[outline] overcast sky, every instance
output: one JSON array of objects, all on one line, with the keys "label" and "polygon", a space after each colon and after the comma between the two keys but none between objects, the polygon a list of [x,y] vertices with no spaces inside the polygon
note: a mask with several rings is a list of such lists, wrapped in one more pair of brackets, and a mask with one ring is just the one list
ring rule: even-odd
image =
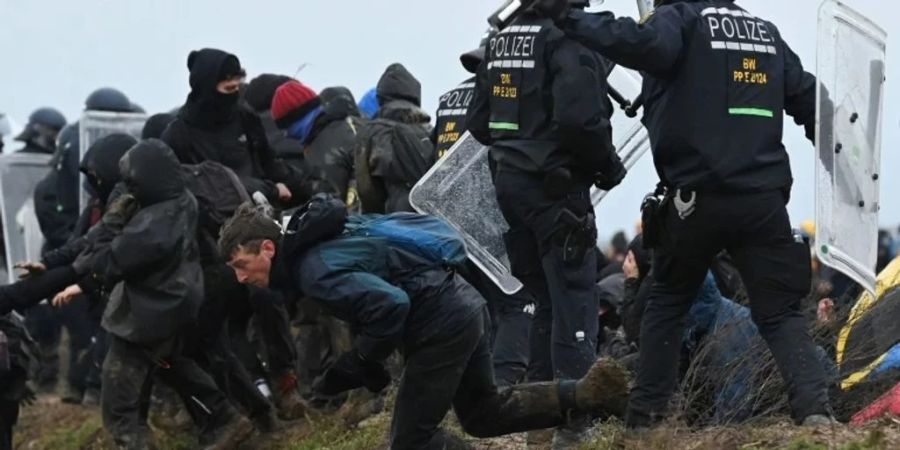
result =
[{"label": "overcast sky", "polygon": [[[117,87],[152,114],[180,105],[188,91],[187,53],[194,48],[215,47],[237,54],[251,77],[264,72],[294,74],[301,65],[307,66],[296,76],[318,90],[335,85],[345,85],[359,96],[375,84],[386,65],[402,61],[422,82],[426,110],[433,111],[441,94],[467,77],[457,60],[459,54],[476,46],[486,27],[486,17],[499,6],[501,0],[285,0],[281,1],[181,0],[0,0],[0,111],[9,114],[21,124],[36,106],[55,106],[71,120],[77,119],[86,96],[100,86]],[[900,203],[894,197],[900,190],[900,178],[890,174],[900,168],[900,155],[896,147],[900,130],[900,83],[891,78],[898,63],[898,35],[889,36],[883,148],[882,223],[895,229],[900,222]],[[817,0],[745,0],[738,3],[756,15],[773,21],[810,71],[815,71]],[[657,182],[648,155],[600,208],[601,236],[608,236],[618,229],[632,230],[641,197]],[[813,148],[803,137],[800,129],[792,124],[786,126],[786,143],[792,159],[796,181],[790,210],[795,223],[814,216]],[[884,0],[846,0],[847,4],[889,29],[900,10],[897,2]],[[606,0],[604,6],[620,14],[637,15],[635,0]]]}]

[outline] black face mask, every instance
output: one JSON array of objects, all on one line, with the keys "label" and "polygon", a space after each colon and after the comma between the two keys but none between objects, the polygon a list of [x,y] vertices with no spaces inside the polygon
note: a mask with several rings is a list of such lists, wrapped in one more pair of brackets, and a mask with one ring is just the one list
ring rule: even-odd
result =
[{"label": "black face mask", "polygon": [[198,127],[208,129],[217,129],[233,121],[237,117],[240,93],[225,94],[218,92],[217,87],[219,82],[231,76],[238,76],[243,73],[237,58],[227,53],[213,49],[205,49],[193,53],[189,56],[190,82],[192,89],[182,110],[181,116],[189,124]]},{"label": "black face mask", "polygon": [[225,94],[216,91],[195,98],[191,95],[182,111],[182,115],[189,124],[203,128],[216,128],[228,123],[236,116],[238,109],[238,104],[240,97],[239,93]]}]

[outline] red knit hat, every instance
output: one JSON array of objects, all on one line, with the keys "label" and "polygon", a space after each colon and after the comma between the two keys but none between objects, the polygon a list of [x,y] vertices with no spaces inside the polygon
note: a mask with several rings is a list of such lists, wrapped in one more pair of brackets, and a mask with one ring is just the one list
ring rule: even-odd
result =
[{"label": "red knit hat", "polygon": [[278,127],[282,129],[286,129],[322,104],[315,91],[297,80],[291,80],[278,87],[273,98],[271,108],[271,112]]}]

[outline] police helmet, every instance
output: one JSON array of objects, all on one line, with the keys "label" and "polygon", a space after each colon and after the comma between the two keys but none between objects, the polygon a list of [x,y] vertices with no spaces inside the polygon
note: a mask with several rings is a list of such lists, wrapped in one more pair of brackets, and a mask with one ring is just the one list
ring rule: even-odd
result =
[{"label": "police helmet", "polygon": [[484,59],[489,37],[494,30],[493,28],[489,28],[483,35],[478,48],[465,53],[460,56],[460,62],[467,71],[473,74],[477,72],[478,67]]},{"label": "police helmet", "polygon": [[15,139],[24,142],[29,142],[40,136],[44,136],[48,137],[51,143],[55,140],[56,136],[66,125],[66,119],[58,110],[51,108],[45,107],[35,110],[29,117],[29,121],[25,128]]},{"label": "police helmet", "polygon": [[133,107],[131,102],[125,94],[118,90],[113,88],[100,88],[91,93],[87,98],[85,102],[85,110],[116,112],[133,112]]}]

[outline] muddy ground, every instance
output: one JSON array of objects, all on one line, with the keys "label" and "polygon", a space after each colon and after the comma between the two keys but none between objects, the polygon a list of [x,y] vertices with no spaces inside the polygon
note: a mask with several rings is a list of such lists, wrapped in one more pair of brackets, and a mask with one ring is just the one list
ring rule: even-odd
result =
[{"label": "muddy ground", "polygon": [[[671,449],[698,450],[753,450],[758,449],[831,450],[900,449],[900,420],[886,420],[862,429],[853,429],[844,425],[819,429],[805,429],[791,426],[786,419],[773,419],[739,427],[693,430],[675,426],[665,427],[640,438],[626,437],[620,424],[613,422],[598,425],[591,439],[582,445],[582,449],[666,450]],[[37,402],[24,410],[16,431],[15,449],[35,450],[112,449],[109,437],[102,429],[99,411],[60,403],[56,396],[42,395]],[[270,436],[255,435],[242,448],[258,449],[312,450],[317,449],[344,450],[371,450],[387,448],[389,413],[383,413],[368,419],[353,429],[346,428],[335,414],[326,414],[286,424],[282,431]],[[169,416],[153,412],[151,421],[158,448],[175,450],[196,448],[190,429],[178,429]],[[542,448],[538,445],[527,446],[524,434],[489,440],[467,439],[476,449],[511,450]],[[446,427],[462,435],[450,417]]]}]

